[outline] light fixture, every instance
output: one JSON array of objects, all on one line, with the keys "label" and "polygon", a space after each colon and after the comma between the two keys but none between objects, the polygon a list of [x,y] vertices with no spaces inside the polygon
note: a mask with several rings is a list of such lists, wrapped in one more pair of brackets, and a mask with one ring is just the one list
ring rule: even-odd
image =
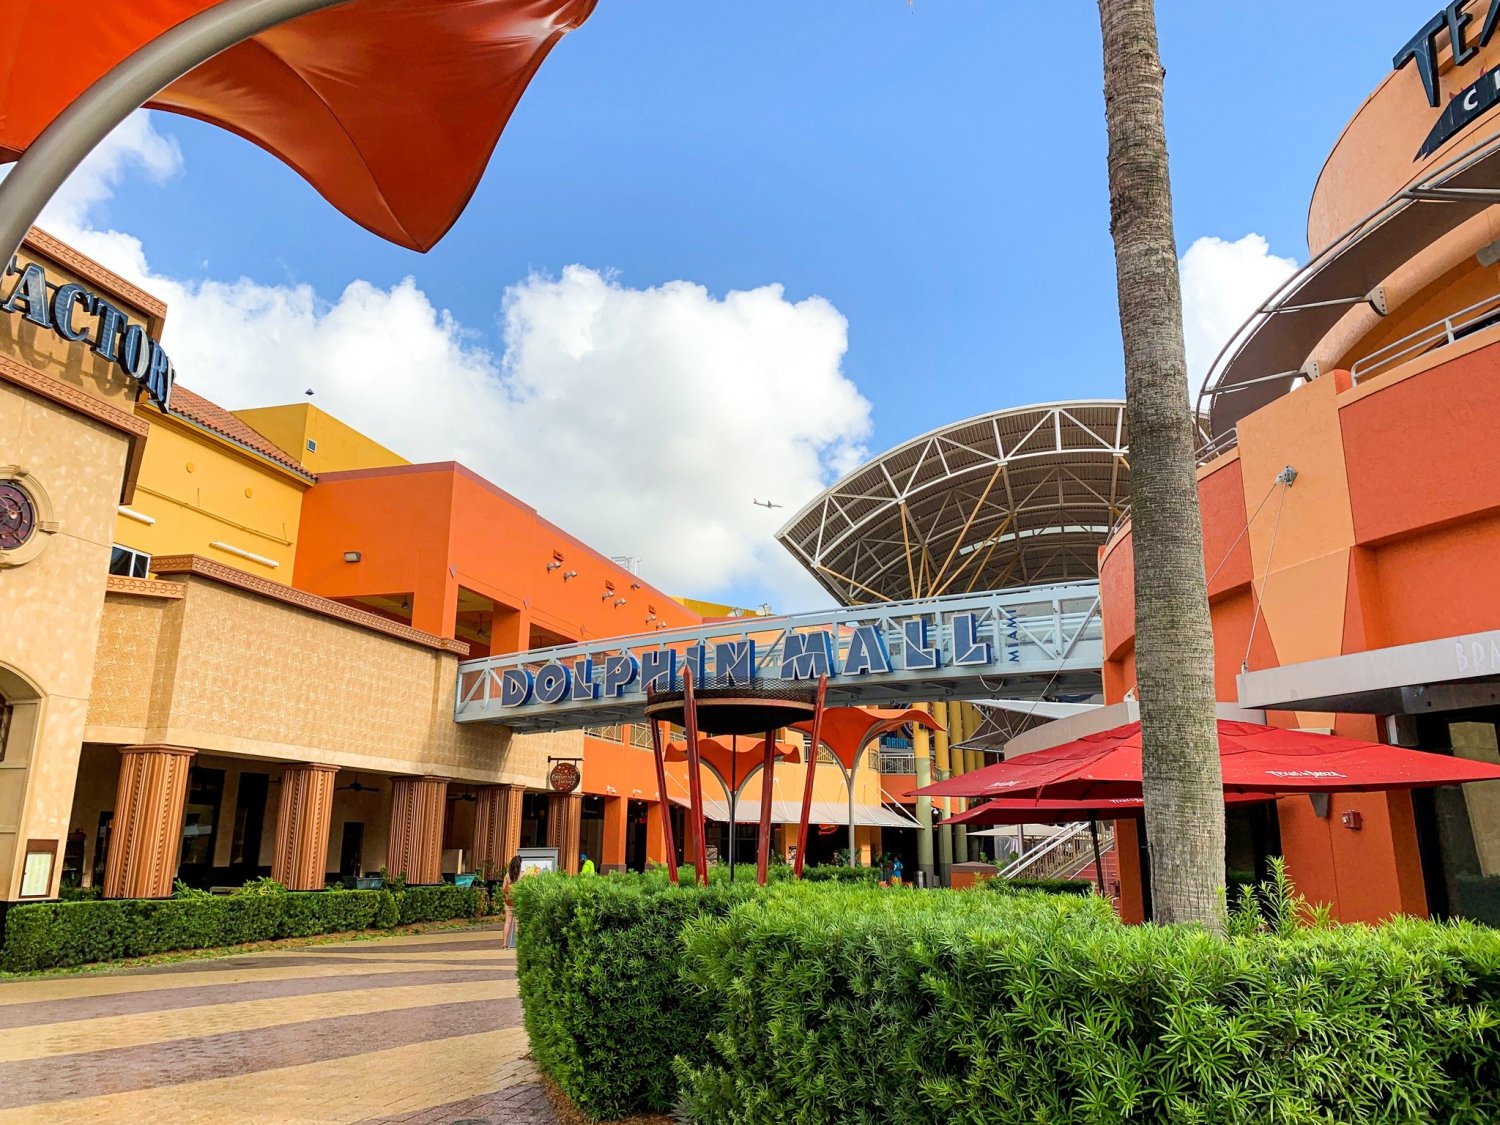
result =
[{"label": "light fixture", "polygon": [[607,601],[615,596],[613,589],[606,589],[601,595],[601,601]]},{"label": "light fixture", "polygon": [[632,590],[637,590],[641,588],[641,584],[638,582],[633,582],[629,585]]},{"label": "light fixture", "polygon": [[579,573],[575,570],[567,570],[562,576],[564,581],[577,577]]},{"label": "light fixture", "polygon": [[627,604],[627,598],[621,597],[616,599],[614,603],[616,607],[622,606]]},{"label": "light fixture", "polygon": [[346,563],[357,563],[361,561],[362,557],[361,552],[352,550],[343,552],[343,558]]},{"label": "light fixture", "polygon": [[646,615],[645,621],[649,624],[657,620],[657,613],[651,612]]},{"label": "light fixture", "polygon": [[546,563],[546,570],[549,572],[561,568],[562,562],[555,559]]}]

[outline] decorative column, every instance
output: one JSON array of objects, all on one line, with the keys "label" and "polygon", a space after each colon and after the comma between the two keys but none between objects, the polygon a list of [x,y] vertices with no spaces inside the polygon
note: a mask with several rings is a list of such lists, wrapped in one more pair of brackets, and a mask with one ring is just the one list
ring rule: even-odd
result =
[{"label": "decorative column", "polygon": [[172,746],[154,745],[123,747],[103,894],[107,898],[163,898],[171,896],[181,854],[184,811],[191,763],[196,751]]},{"label": "decorative column", "polygon": [[387,847],[387,870],[392,877],[402,876],[409,885],[433,885],[441,882],[441,854],[448,779],[439,777],[393,777],[392,808]]},{"label": "decorative column", "polygon": [[[951,701],[944,706],[950,737],[951,776],[958,777],[968,772],[968,755],[966,750],[954,746],[964,741],[962,713],[963,704]],[[953,854],[955,862],[965,863],[970,861],[968,834],[965,826],[954,826]],[[956,801],[956,812],[967,810],[968,801],[961,798]]]},{"label": "decorative column", "polygon": [[552,794],[549,798],[550,807],[548,820],[549,846],[558,848],[560,869],[571,875],[577,875],[580,865],[580,842],[582,793]]},{"label": "decorative column", "polygon": [[604,798],[604,813],[602,855],[600,859],[600,871],[605,872],[624,872],[626,868],[626,857],[629,830],[628,815],[628,797],[616,797]]},{"label": "decorative column", "polygon": [[[949,780],[951,776],[950,742],[947,709],[943,702],[931,704],[931,710],[942,726],[933,733],[932,758],[933,780],[937,782]],[[950,883],[951,866],[953,861],[953,829],[946,819],[953,813],[954,803],[945,798],[940,800],[944,816],[937,830],[937,872],[940,885],[947,887]]]},{"label": "decorative column", "polygon": [[[930,881],[935,877],[934,854],[934,835],[932,825],[932,799],[928,797],[918,797],[915,809],[915,815],[918,823],[917,846],[918,869]],[[917,787],[921,788],[933,783],[929,729],[918,722],[912,725],[913,737],[914,770]],[[917,704],[918,709],[927,710],[927,704]]]},{"label": "decorative column", "polygon": [[666,815],[670,815],[669,806],[663,801],[649,802],[646,807],[646,859],[648,864],[667,866],[667,846],[662,819]]},{"label": "decorative column", "polygon": [[523,787],[511,785],[480,786],[475,793],[477,797],[474,839],[475,863],[487,879],[500,880],[506,866],[519,849]]},{"label": "decorative column", "polygon": [[335,778],[339,767],[323,764],[302,764],[285,767],[281,776],[281,791],[272,877],[290,890],[322,890],[325,884]]}]

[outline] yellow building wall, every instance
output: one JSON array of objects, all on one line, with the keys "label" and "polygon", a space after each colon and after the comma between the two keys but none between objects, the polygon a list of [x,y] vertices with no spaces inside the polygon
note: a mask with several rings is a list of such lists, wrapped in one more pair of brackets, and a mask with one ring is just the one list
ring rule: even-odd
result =
[{"label": "yellow building wall", "polygon": [[[233,413],[313,473],[396,466],[410,464],[407,460],[308,402],[288,405],[240,410]],[[309,441],[317,448],[308,449]]]},{"label": "yellow building wall", "polygon": [[[139,412],[152,423],[130,511],[156,521],[149,525],[122,512],[116,517],[115,543],[154,555],[197,554],[271,580],[291,584],[302,496],[310,483],[217,437],[146,407]],[[272,561],[275,567],[213,546],[216,541]]]}]

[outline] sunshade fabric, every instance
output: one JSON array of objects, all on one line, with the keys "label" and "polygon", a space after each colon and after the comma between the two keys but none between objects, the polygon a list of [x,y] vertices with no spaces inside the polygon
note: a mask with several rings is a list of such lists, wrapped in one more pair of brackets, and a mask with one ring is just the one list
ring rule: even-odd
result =
[{"label": "sunshade fabric", "polygon": [[[1071,800],[1044,798],[993,798],[969,810],[946,818],[944,823],[951,825],[989,826],[1028,824],[1062,824],[1082,822],[1092,819],[1107,820],[1141,819],[1145,803],[1141,797],[1107,797],[1088,800]],[[1275,794],[1226,794],[1226,804],[1235,805],[1266,802],[1274,798]]]},{"label": "sunshade fabric", "polygon": [[[888,828],[912,828],[916,826],[914,820],[902,816],[882,806],[855,804],[855,825]],[[814,801],[809,823],[847,826],[849,821],[848,807],[846,803]],[[799,823],[801,804],[793,801],[772,801],[772,823],[794,825]],[[750,798],[737,801],[735,811],[735,822],[741,824],[758,824],[760,803],[758,799]],[[704,799],[704,819],[726,823],[729,821],[728,802]],[[687,809],[689,800],[682,797],[673,797],[672,802]]]},{"label": "sunshade fabric", "polygon": [[[148,105],[216,124],[258,145],[291,166],[339,210],[378,235],[413,250],[428,250],[446,233],[467,205],[506,123],[543,58],[560,37],[586,20],[597,0],[352,0],[348,4],[302,16],[220,53],[159,93]],[[165,31],[213,5],[213,0],[105,0],[61,10],[54,0],[8,0],[0,9],[0,163],[16,159],[63,109],[98,78]]]},{"label": "sunshade fabric", "polygon": [[[1417,788],[1484,780],[1500,780],[1500,767],[1453,757],[1334,736],[1226,720],[1217,721],[1225,791],[1268,792],[1364,791]],[[1142,779],[1140,724],[1136,721],[922,788],[915,795],[984,797],[1021,796],[1073,799],[1140,796]]]},{"label": "sunshade fabric", "polygon": [[[850,707],[836,707],[825,710],[818,738],[847,770],[853,769],[857,755],[875,738],[914,723],[935,731],[943,729],[942,723],[930,713],[916,708],[893,709]],[[795,724],[792,728],[810,736],[813,724],[810,720]]]}]

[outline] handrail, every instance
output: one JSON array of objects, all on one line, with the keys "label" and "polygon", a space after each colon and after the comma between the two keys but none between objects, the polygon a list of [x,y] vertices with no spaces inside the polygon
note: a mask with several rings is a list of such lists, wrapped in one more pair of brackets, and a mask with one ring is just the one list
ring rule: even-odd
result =
[{"label": "handrail", "polygon": [[1429,351],[1455,343],[1457,339],[1500,321],[1500,293],[1496,293],[1412,332],[1356,361],[1350,368],[1353,383],[1358,384],[1361,379],[1379,370],[1387,369]]},{"label": "handrail", "polygon": [[1021,872],[1034,865],[1043,858],[1072,841],[1076,840],[1082,833],[1088,833],[1089,826],[1087,822],[1083,822],[1053,836],[1042,844],[1018,856],[998,874],[1002,878],[1012,878]]}]

